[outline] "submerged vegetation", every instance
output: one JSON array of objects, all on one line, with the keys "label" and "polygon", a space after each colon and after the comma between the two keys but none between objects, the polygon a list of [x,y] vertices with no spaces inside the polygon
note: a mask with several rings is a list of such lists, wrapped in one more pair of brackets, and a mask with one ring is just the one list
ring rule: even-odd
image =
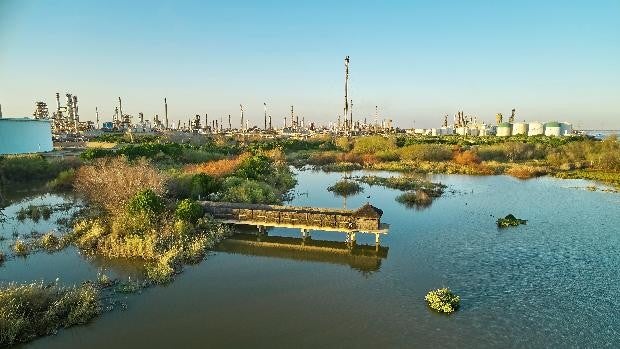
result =
[{"label": "submerged vegetation", "polygon": [[497,221],[497,226],[500,228],[504,228],[514,226],[518,226],[522,224],[526,224],[528,220],[519,219],[514,216],[515,215],[509,214],[507,216],[503,218],[499,218]]},{"label": "submerged vegetation", "polygon": [[449,314],[454,312],[459,309],[460,301],[460,297],[451,292],[450,288],[442,288],[438,289],[429,291],[425,297],[426,302],[431,309],[438,312]]},{"label": "submerged vegetation", "polygon": [[38,283],[22,284],[9,283],[0,287],[0,347],[12,345],[21,342],[25,342],[37,337],[56,333],[58,329],[86,323],[99,314],[101,310],[98,290],[89,282],[76,287],[63,287],[55,283],[51,284]]}]

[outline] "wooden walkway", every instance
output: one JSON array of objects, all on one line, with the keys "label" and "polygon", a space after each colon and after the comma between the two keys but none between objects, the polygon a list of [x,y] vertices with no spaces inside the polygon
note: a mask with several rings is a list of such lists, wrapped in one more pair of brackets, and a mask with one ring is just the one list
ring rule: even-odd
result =
[{"label": "wooden walkway", "polygon": [[347,235],[346,241],[355,243],[357,233],[375,234],[375,242],[379,245],[380,235],[388,233],[389,225],[380,222],[383,211],[367,203],[357,210],[350,210],[322,208],[257,204],[247,204],[220,202],[200,201],[205,211],[216,219],[226,223],[258,226],[259,233],[264,233],[267,227],[278,227],[300,229],[303,238],[309,237],[310,231],[322,231],[341,232]]}]

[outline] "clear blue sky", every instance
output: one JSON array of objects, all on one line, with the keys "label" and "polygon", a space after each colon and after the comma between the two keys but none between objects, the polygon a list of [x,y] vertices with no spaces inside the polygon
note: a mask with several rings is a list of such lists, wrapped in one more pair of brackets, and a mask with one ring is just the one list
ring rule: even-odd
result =
[{"label": "clear blue sky", "polygon": [[427,127],[438,126],[444,114],[453,115],[458,109],[492,122],[497,111],[508,115],[514,106],[519,120],[567,120],[584,127],[620,128],[620,1],[306,1],[124,1],[0,0],[0,101],[5,115],[31,115],[35,100],[43,100],[53,107],[55,92],[78,94],[82,118],[94,119],[95,105],[105,119],[110,119],[118,96],[123,96],[124,111],[133,114],[143,111],[147,117],[163,112],[163,97],[168,97],[171,118],[186,120],[190,115],[209,113],[210,117],[232,114],[237,121],[240,103],[246,105],[247,115],[254,124],[262,124],[263,102],[267,102],[278,126],[293,104],[299,115],[324,122],[334,120],[343,107],[343,57],[351,56],[350,95],[354,102],[354,119],[372,115],[377,104],[382,115],[393,119],[401,127]]}]

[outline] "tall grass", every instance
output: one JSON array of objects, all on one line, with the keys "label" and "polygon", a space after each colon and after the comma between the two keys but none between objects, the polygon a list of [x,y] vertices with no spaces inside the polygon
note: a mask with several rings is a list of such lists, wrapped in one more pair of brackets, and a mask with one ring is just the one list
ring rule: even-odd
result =
[{"label": "tall grass", "polygon": [[101,310],[98,291],[92,284],[88,283],[75,287],[63,287],[56,284],[33,283],[27,284],[11,283],[0,287],[0,346],[8,346],[21,342],[25,342],[37,337],[55,333],[58,329],[86,323],[99,314]]}]

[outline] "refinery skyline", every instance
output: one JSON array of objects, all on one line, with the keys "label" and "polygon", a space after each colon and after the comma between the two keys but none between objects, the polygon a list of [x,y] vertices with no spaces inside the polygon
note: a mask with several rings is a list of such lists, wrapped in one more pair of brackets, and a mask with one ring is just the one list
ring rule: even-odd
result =
[{"label": "refinery skyline", "polygon": [[[280,127],[292,104],[300,118],[325,125],[343,116],[343,56],[351,56],[350,93],[354,121],[374,117],[376,105],[381,118],[390,119],[400,128],[439,127],[444,117],[461,111],[491,124],[497,112],[507,115],[516,107],[518,121],[569,121],[579,128],[620,128],[620,65],[615,59],[620,53],[620,25],[611,19],[620,9],[620,4],[611,1],[586,6],[586,2],[538,4],[534,2],[492,6],[477,2],[447,7],[425,3],[388,3],[377,8],[364,3],[313,4],[289,9],[284,3],[257,4],[238,2],[231,4],[184,2],[182,6],[151,4],[147,6],[118,2],[94,3],[4,0],[0,4],[0,82],[0,103],[5,116],[31,116],[37,100],[54,107],[56,92],[80,95],[80,119],[95,121],[96,106],[102,121],[110,121],[119,96],[123,98],[125,112],[136,117],[141,111],[147,119],[163,115],[163,98],[168,98],[170,121],[186,121],[195,115],[239,118],[239,104],[244,105],[246,121],[262,127],[265,102],[275,125]],[[72,23],[81,30],[69,30],[54,23]]]}]

